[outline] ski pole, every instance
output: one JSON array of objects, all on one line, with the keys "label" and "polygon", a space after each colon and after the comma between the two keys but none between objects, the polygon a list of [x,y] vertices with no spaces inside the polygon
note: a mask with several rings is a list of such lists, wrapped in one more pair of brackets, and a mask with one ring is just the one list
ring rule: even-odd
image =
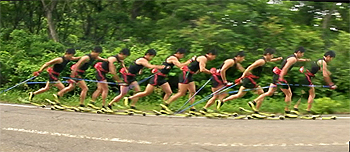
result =
[{"label": "ski pole", "polygon": [[[200,100],[195,103],[194,103],[191,105],[190,105],[184,109],[176,113],[181,113],[190,108],[198,104],[203,102],[204,101],[205,101],[214,95],[215,95],[223,89],[227,87],[225,86],[223,87],[207,96]],[[237,85],[235,84],[231,86],[229,87],[231,88],[235,86]]]},{"label": "ski pole", "polygon": [[34,76],[30,78],[15,85],[7,89],[0,92],[0,94],[7,91],[12,89],[24,83],[26,83],[26,82],[36,78],[36,76]]},{"label": "ski pole", "polygon": [[77,80],[81,80],[89,82],[105,83],[110,84],[116,84],[118,83],[112,82],[107,82],[103,81],[91,80],[87,79],[75,78],[67,77],[63,77],[61,78],[68,79]]},{"label": "ski pole", "polygon": [[[26,82],[26,84],[44,84],[48,83],[44,81],[42,82]],[[51,83],[59,83],[56,81],[50,81],[52,82],[48,82]],[[67,81],[63,81],[60,83],[69,83]]]},{"label": "ski pole", "polygon": [[205,84],[201,86],[202,87],[197,90],[199,91],[197,91],[183,104],[177,111],[177,112],[183,108],[190,100],[194,98],[194,96],[198,94],[211,80],[213,77],[210,77],[210,80],[209,78]]}]

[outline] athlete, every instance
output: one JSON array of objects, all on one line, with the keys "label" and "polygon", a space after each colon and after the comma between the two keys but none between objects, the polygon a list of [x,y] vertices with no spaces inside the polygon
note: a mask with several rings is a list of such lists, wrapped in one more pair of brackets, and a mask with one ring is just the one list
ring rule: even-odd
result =
[{"label": "athlete", "polygon": [[171,87],[170,86],[166,79],[167,75],[171,70],[174,66],[176,66],[180,68],[189,64],[194,61],[195,57],[194,57],[187,61],[183,63],[180,63],[179,59],[183,58],[186,52],[186,50],[182,48],[180,48],[172,55],[166,58],[164,62],[163,61],[164,68],[158,71],[157,69],[153,69],[151,73],[156,73],[155,76],[150,79],[149,83],[146,88],[145,91],[141,92],[129,97],[124,97],[125,103],[127,106],[130,99],[132,100],[135,98],[136,100],[130,106],[135,108],[135,104],[136,104],[138,98],[150,95],[153,91],[155,87],[160,86],[162,90],[163,90],[165,94],[163,98],[163,101],[165,101],[169,98],[172,93]]},{"label": "athlete", "polygon": [[[47,81],[46,86],[34,92],[30,92],[29,95],[29,102],[30,100],[31,102],[35,95],[48,91],[51,85],[52,84],[60,90],[61,90],[65,87],[64,86],[59,79],[59,76],[69,62],[73,60],[74,61],[79,59],[81,57],[74,57],[75,53],[76,53],[75,50],[75,49],[71,48],[67,49],[64,56],[60,57],[58,57],[47,62],[43,65],[41,67],[39,70],[33,73],[34,76],[39,76],[42,71],[46,68],[49,76],[49,81]],[[53,64],[53,68],[48,66],[52,66]]]},{"label": "athlete", "polygon": [[[221,65],[218,69],[213,68],[210,70],[212,73],[213,78],[211,79],[212,87],[212,92],[215,92],[221,89],[221,90],[225,87],[233,85],[233,83],[227,81],[226,75],[227,71],[232,71],[233,69],[237,69],[241,71],[242,72],[245,70],[240,63],[244,61],[245,59],[245,55],[243,51],[241,51],[237,53],[234,58],[226,59]],[[209,107],[214,103],[216,99],[222,100],[223,98],[227,96],[227,93],[224,93],[220,94],[215,94],[211,99],[210,98],[206,104],[200,112],[204,113],[208,112],[207,109]]]},{"label": "athlete", "polygon": [[261,77],[262,72],[264,67],[267,62],[272,62],[279,61],[283,59],[282,57],[274,58],[273,57],[275,50],[276,49],[268,48],[264,51],[263,57],[260,58],[254,62],[245,70],[240,78],[235,80],[236,84],[242,83],[237,94],[232,95],[224,99],[217,102],[217,109],[220,110],[220,107],[227,101],[243,97],[247,92],[243,90],[248,89],[254,89],[259,95],[265,92],[263,90],[258,83],[259,77]]},{"label": "athlete", "polygon": [[102,47],[98,46],[96,46],[92,51],[90,54],[87,54],[81,57],[77,63],[71,66],[71,73],[70,77],[74,79],[69,79],[68,81],[70,84],[66,87],[58,92],[57,94],[53,94],[55,101],[59,103],[59,98],[61,98],[64,94],[73,90],[74,90],[76,83],[78,83],[78,85],[82,90],[80,96],[80,102],[79,106],[84,108],[84,100],[85,100],[88,89],[88,88],[84,80],[81,79],[85,76],[84,75],[85,71],[93,64],[95,60],[106,61],[108,60],[104,59],[99,56],[102,51]]},{"label": "athlete", "polygon": [[[161,108],[169,112],[172,112],[168,107],[172,102],[186,94],[187,90],[189,90],[189,98],[194,95],[196,91],[195,84],[192,77],[194,73],[195,74],[201,72],[208,74],[212,74],[211,73],[207,68],[206,70],[206,64],[208,60],[210,61],[215,59],[217,54],[217,50],[210,50],[204,55],[198,56],[194,61],[189,64],[189,66],[183,66],[182,68],[182,72],[179,76],[178,91],[176,94],[171,96],[168,100],[163,103],[165,104],[160,104]],[[195,98],[192,98],[190,102],[192,104],[195,100]],[[195,107],[194,106],[189,110],[194,111],[195,111]]]},{"label": "athlete", "polygon": [[99,81],[97,85],[97,90],[93,93],[91,101],[88,105],[90,107],[95,107],[95,102],[98,96],[102,94],[102,108],[106,108],[105,105],[105,101],[107,97],[108,93],[108,84],[106,78],[106,74],[108,73],[112,74],[114,80],[119,83],[122,83],[122,81],[116,72],[116,68],[114,65],[115,61],[123,66],[121,67],[125,67],[123,60],[127,57],[130,56],[130,50],[125,48],[120,51],[117,55],[111,56],[107,58],[108,61],[101,62],[97,62],[94,66],[96,70],[96,79]]},{"label": "athlete", "polygon": [[[300,84],[302,84],[301,89],[302,87],[302,91],[308,91],[309,93],[307,111],[307,113],[312,114],[311,110],[313,101],[315,97],[315,89],[313,85],[312,80],[315,76],[315,75],[318,71],[322,71],[323,77],[325,81],[329,86],[330,89],[336,89],[337,87],[332,81],[330,77],[331,73],[328,69],[327,67],[329,62],[330,62],[334,59],[336,55],[334,51],[329,51],[324,54],[323,58],[317,60],[311,63],[311,67],[309,68],[304,72],[304,67],[302,67],[299,71],[305,74],[305,78],[304,76],[300,81]],[[293,113],[299,115],[299,111],[298,107],[300,102],[299,102],[295,105],[294,106],[294,110],[290,111]]]},{"label": "athlete", "polygon": [[[115,97],[108,105],[108,110],[112,110],[112,103],[117,102],[125,96],[131,88],[134,88],[136,92],[140,92],[140,88],[137,81],[136,80],[136,75],[139,74],[144,67],[151,69],[162,69],[166,67],[163,65],[153,65],[149,63],[156,55],[156,50],[152,49],[148,49],[150,50],[147,50],[144,56],[135,60],[129,67],[128,69],[124,68],[121,69],[121,73],[123,77],[123,79],[126,84],[127,85],[120,85],[120,94]],[[132,105],[134,105],[137,100],[137,98],[133,98],[133,102]],[[129,108],[136,109],[134,108],[136,107],[132,106]]]},{"label": "athlete", "polygon": [[284,78],[284,77],[292,68],[296,62],[306,61],[310,61],[310,59],[301,59],[301,57],[303,57],[305,50],[303,47],[299,47],[294,51],[293,55],[291,55],[284,59],[282,63],[280,68],[276,67],[274,67],[273,71],[274,73],[273,77],[273,81],[270,85],[268,92],[262,94],[254,100],[250,102],[248,102],[248,105],[256,112],[254,113],[259,113],[258,111],[261,105],[264,98],[264,97],[273,95],[273,94],[277,89],[278,87],[285,95],[285,99],[286,105],[284,109],[286,114],[290,114],[289,108],[291,100],[292,94],[290,87],[288,83]]}]

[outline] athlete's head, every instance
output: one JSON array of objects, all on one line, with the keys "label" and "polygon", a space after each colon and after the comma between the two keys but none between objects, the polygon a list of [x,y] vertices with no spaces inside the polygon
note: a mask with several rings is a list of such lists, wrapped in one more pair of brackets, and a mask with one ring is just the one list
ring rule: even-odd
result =
[{"label": "athlete's head", "polygon": [[101,52],[102,54],[102,50],[103,50],[101,46],[95,46],[94,49],[93,49],[91,54],[92,58],[97,58],[98,57]]},{"label": "athlete's head", "polygon": [[186,49],[182,48],[178,48],[180,49],[177,49],[174,55],[178,58],[179,58],[179,59],[184,57],[186,52]]},{"label": "athlete's head", "polygon": [[263,55],[264,55],[266,60],[269,61],[273,58],[273,54],[275,53],[275,49],[271,48],[266,48]]},{"label": "athlete's head", "polygon": [[127,57],[130,56],[130,50],[126,48],[123,49],[119,52],[118,57],[122,60],[123,60]]},{"label": "athlete's head", "polygon": [[209,61],[210,60],[214,60],[215,59],[217,54],[217,50],[213,49],[208,51],[207,51],[206,55]]},{"label": "athlete's head", "polygon": [[303,57],[305,50],[303,47],[301,47],[297,48],[294,52],[295,53],[297,58],[299,58]]},{"label": "athlete's head", "polygon": [[334,51],[330,50],[332,51],[329,51],[324,54],[324,58],[326,62],[329,62],[333,60],[333,57],[334,59],[336,55]]},{"label": "athlete's head", "polygon": [[65,57],[68,58],[70,58],[74,56],[76,52],[74,48],[68,48],[65,53]]},{"label": "athlete's head", "polygon": [[152,49],[148,49],[150,50],[147,50],[145,54],[145,58],[148,60],[152,60],[153,57],[156,56],[157,52],[156,54],[156,50]]},{"label": "athlete's head", "polygon": [[238,63],[240,63],[244,61],[245,59],[245,55],[244,51],[240,51],[236,53],[235,58]]}]

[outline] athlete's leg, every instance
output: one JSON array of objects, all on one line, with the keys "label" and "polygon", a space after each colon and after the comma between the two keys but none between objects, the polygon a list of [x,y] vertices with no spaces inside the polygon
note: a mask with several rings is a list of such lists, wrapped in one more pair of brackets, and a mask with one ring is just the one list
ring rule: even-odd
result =
[{"label": "athlete's leg", "polygon": [[239,89],[238,93],[230,96],[222,100],[224,102],[235,99],[243,97],[246,93],[247,92],[242,90],[247,89],[245,87],[241,86]]},{"label": "athlete's leg", "polygon": [[[108,94],[108,84],[106,83],[101,83],[100,85],[102,89],[102,106],[105,106],[106,99]],[[106,79],[105,82],[107,82]]]},{"label": "athlete's leg", "polygon": [[254,102],[256,102],[256,108],[258,111],[261,106],[263,101],[263,99],[267,96],[272,96],[275,91],[277,90],[277,86],[276,85],[271,83],[269,88],[268,92],[262,94],[253,101]]},{"label": "athlete's leg", "polygon": [[165,94],[163,98],[163,102],[164,101],[168,100],[172,93],[171,87],[170,86],[168,82],[164,83],[164,84],[160,86],[163,91]]},{"label": "athlete's leg", "polygon": [[314,87],[310,87],[309,91],[308,104],[307,111],[310,111],[311,110],[313,101],[315,97],[315,88]]},{"label": "athlete's leg", "polygon": [[[131,83],[131,87],[132,85],[135,92],[134,94],[140,92],[141,91],[140,87],[137,82],[138,81],[135,81]],[[138,101],[139,97],[134,97],[132,100],[132,102],[130,106],[133,107],[135,107],[136,102]]]},{"label": "athlete's leg", "polygon": [[291,101],[292,93],[290,88],[286,89],[282,88],[279,89],[285,94],[285,103],[286,101],[285,111],[289,111],[289,109],[288,109],[290,105]]},{"label": "athlete's leg", "polygon": [[[190,82],[189,85],[188,89],[189,91],[189,98],[191,98],[196,92],[196,87],[194,82]],[[195,97],[193,97],[190,101],[191,106],[194,102],[195,100]],[[194,105],[193,107],[192,105],[191,109],[195,109]]]},{"label": "athlete's leg", "polygon": [[78,82],[78,86],[81,88],[80,101],[80,105],[84,105],[84,101],[86,97],[88,90],[88,88],[84,80],[82,80]]},{"label": "athlete's leg", "polygon": [[52,85],[56,87],[59,89],[60,90],[61,90],[65,88],[65,87],[62,83],[61,81],[55,81],[57,82]]},{"label": "athlete's leg", "polygon": [[45,86],[45,87],[42,88],[34,92],[34,96],[35,95],[48,91],[50,87],[50,83],[48,80]]},{"label": "athlete's leg", "polygon": [[75,83],[70,83],[69,85],[58,92],[57,95],[61,97],[66,93],[71,91],[74,90],[75,86]]},{"label": "athlete's leg", "polygon": [[149,95],[153,92],[154,88],[154,86],[149,84],[148,84],[144,91],[143,92],[139,92],[127,98],[131,99],[143,97]]},{"label": "athlete's leg", "polygon": [[[203,108],[207,109],[209,107],[215,102],[215,100],[221,96],[221,94],[219,95],[220,94],[217,94],[213,95],[213,97],[209,99],[205,106]],[[223,85],[219,85],[215,88],[212,87],[211,89],[213,93],[222,88],[223,87],[225,86]]]},{"label": "athlete's leg", "polygon": [[112,101],[108,104],[111,105],[115,102],[117,102],[126,95],[129,90],[129,86],[125,85],[121,85],[120,88],[120,94],[118,95],[114,98],[113,97]]},{"label": "athlete's leg", "polygon": [[91,101],[94,102],[95,102],[97,98],[102,92],[102,88],[101,83],[97,83],[97,88],[92,95]]},{"label": "athlete's leg", "polygon": [[297,102],[294,106],[294,109],[298,109],[298,107],[300,104],[302,98],[305,93],[305,91],[303,90],[301,90],[301,95]]},{"label": "athlete's leg", "polygon": [[178,92],[170,97],[165,103],[169,105],[170,104],[177,99],[185,95],[189,87],[189,84],[178,83]]}]

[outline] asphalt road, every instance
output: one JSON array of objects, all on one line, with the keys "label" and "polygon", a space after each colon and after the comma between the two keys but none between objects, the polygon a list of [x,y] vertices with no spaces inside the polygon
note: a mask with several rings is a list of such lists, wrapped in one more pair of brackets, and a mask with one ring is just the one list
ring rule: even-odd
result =
[{"label": "asphalt road", "polygon": [[338,120],[237,120],[217,119],[195,118],[176,118],[143,116],[124,116],[71,112],[57,111],[29,106],[4,104],[0,103],[1,126],[0,139],[0,151],[9,152],[48,152],[52,151],[56,152],[75,151],[93,152],[102,151],[106,152],[119,151],[189,151],[214,152],[219,151],[242,152],[283,152],[345,152],[349,151],[350,128],[350,115],[340,115]]}]

